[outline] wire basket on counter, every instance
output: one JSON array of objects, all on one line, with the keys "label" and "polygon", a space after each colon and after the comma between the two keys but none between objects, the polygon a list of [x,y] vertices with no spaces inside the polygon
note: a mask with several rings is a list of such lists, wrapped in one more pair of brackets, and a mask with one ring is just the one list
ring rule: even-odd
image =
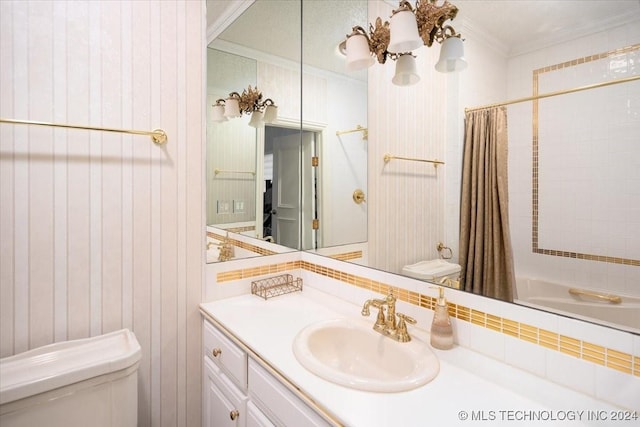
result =
[{"label": "wire basket on counter", "polygon": [[302,278],[295,278],[295,280],[291,274],[284,274],[277,276],[263,279],[251,282],[251,293],[266,299],[298,291],[302,291]]}]

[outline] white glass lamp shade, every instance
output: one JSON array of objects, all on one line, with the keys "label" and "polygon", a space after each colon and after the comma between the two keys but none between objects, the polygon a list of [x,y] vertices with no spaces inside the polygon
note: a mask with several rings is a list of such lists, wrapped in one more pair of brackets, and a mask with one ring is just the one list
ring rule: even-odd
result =
[{"label": "white glass lamp shade", "polygon": [[417,22],[414,13],[409,10],[403,10],[392,14],[390,25],[390,42],[387,49],[389,52],[396,53],[407,52],[412,51],[422,46],[423,42],[418,32]]},{"label": "white glass lamp shade", "polygon": [[263,115],[262,111],[256,110],[252,113],[249,123],[249,126],[256,128],[260,128],[260,127],[264,126]]},{"label": "white glass lamp shade", "polygon": [[212,107],[212,121],[215,122],[223,122],[228,120],[226,116],[225,118],[224,112],[225,114],[225,109],[224,105],[218,104],[217,104]]},{"label": "white glass lamp shade", "polygon": [[392,80],[392,83],[399,86],[409,86],[418,83],[420,79],[417,70],[415,58],[410,54],[403,55],[400,55],[396,63],[396,69],[395,74]]},{"label": "white glass lamp shade", "polygon": [[347,53],[346,67],[348,71],[355,71],[367,68],[372,65],[375,61],[371,54],[368,41],[366,36],[361,34],[355,34],[348,37],[346,43],[346,55]]},{"label": "white glass lamp shade", "polygon": [[435,69],[440,72],[446,73],[453,72],[457,72],[465,69],[468,65],[464,57],[464,52],[463,41],[458,37],[449,37],[442,43],[439,60],[435,65]]},{"label": "white glass lamp shade", "polygon": [[265,110],[263,118],[264,123],[272,123],[276,121],[277,119],[277,112],[278,107],[275,105],[268,105]]},{"label": "white glass lamp shade", "polygon": [[239,107],[239,103],[238,99],[232,98],[227,98],[225,101],[225,107],[224,116],[229,118],[233,118],[240,117],[241,115]]}]

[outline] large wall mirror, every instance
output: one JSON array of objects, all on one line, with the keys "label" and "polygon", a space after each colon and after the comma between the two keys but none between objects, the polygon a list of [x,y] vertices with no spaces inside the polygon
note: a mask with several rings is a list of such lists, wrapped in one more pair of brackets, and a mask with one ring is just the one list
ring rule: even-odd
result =
[{"label": "large wall mirror", "polygon": [[[316,250],[328,247],[367,242],[367,205],[354,200],[354,192],[367,192],[367,72],[347,74],[337,45],[344,37],[343,22],[366,20],[366,1],[346,1],[305,2],[293,1],[256,1],[210,43],[208,50],[208,109],[232,93],[258,88],[264,99],[270,99],[278,106],[277,120],[252,128],[249,115],[219,123],[208,120],[207,177],[207,225],[268,241],[293,249]],[[343,20],[331,22],[335,15],[341,16]]]},{"label": "large wall mirror", "polygon": [[[439,56],[439,45],[415,51],[421,82],[406,89],[391,84],[395,63],[375,64],[362,74],[347,73],[336,46],[355,25],[366,27],[378,16],[386,21],[398,3],[394,1],[271,1],[257,0],[210,45],[224,55],[235,55],[255,64],[256,79],[238,83],[239,87],[221,88],[223,93],[245,89],[252,81],[280,106],[279,124],[252,131],[256,151],[247,154],[248,170],[266,169],[275,149],[270,134],[285,139],[294,133],[297,143],[296,155],[287,161],[297,169],[296,191],[301,207],[299,233],[293,240],[278,239],[290,248],[308,250],[402,275],[405,267],[426,261],[447,259],[452,265],[460,262],[459,232],[465,109],[526,97],[545,92],[564,91],[640,74],[640,4],[636,1],[452,1],[460,10],[452,25],[463,35],[468,69],[458,74],[439,74],[432,69]],[[508,125],[510,230],[518,292],[514,302],[638,333],[640,322],[640,252],[638,136],[640,132],[639,80],[506,106]],[[274,176],[263,170],[255,183],[255,224],[259,223],[261,195],[266,194],[265,177]],[[384,159],[388,156],[442,160],[438,167],[418,162]],[[319,166],[305,176],[305,158],[319,157]],[[212,197],[231,199],[231,195],[207,194],[208,207],[218,205]],[[321,190],[304,203],[303,193],[313,188]],[[355,203],[354,192],[362,189],[364,203]],[[258,225],[252,237],[264,239],[264,229]],[[314,218],[319,218],[321,234],[312,230]],[[362,126],[369,132],[339,133]],[[570,294],[570,288],[588,293]],[[210,165],[222,169],[236,166]],[[305,138],[310,149],[303,150]]]}]

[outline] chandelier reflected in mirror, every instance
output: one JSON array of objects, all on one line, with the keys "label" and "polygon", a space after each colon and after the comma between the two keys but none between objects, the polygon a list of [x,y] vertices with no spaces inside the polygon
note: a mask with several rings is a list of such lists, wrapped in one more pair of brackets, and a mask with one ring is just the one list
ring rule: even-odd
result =
[{"label": "chandelier reflected in mirror", "polygon": [[231,92],[226,99],[217,99],[212,109],[212,122],[223,122],[231,118],[241,117],[243,113],[251,116],[249,125],[255,128],[263,127],[265,123],[274,123],[277,119],[277,107],[272,99],[267,98],[263,101],[262,93],[256,88],[252,88],[250,84],[248,89],[243,90],[242,94],[235,92]]},{"label": "chandelier reflected in mirror", "polygon": [[461,35],[455,31],[453,27],[444,23],[455,18],[459,8],[445,0],[440,6],[436,4],[438,0],[417,0],[415,8],[407,1],[403,0],[392,14],[390,22],[377,18],[374,25],[369,24],[369,33],[360,26],[354,26],[351,33],[340,45],[340,51],[347,56],[346,64],[348,71],[357,71],[371,66],[377,61],[383,65],[389,57],[396,62],[396,71],[392,81],[396,85],[404,86],[413,85],[420,80],[416,67],[414,51],[423,45],[431,47],[435,41],[441,45],[439,61],[434,65],[437,71],[446,73],[461,71],[468,65],[465,59]]}]

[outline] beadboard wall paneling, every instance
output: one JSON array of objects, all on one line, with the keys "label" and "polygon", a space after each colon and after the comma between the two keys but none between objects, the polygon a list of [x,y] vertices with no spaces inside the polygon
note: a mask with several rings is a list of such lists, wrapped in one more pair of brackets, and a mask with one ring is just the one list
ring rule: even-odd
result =
[{"label": "beadboard wall paneling", "polygon": [[[212,122],[212,111],[217,99],[226,99],[231,91],[241,93],[249,87],[256,88],[256,60],[212,49],[207,49],[207,138],[208,144],[206,152],[207,160],[207,224],[236,223],[251,221],[255,223],[256,207],[256,176],[248,172],[256,172],[256,145],[257,133],[255,128],[248,126],[249,115],[219,123]],[[218,202],[228,202],[230,211],[218,213]],[[238,212],[233,208],[234,200],[244,202],[244,212]],[[218,174],[214,173],[216,169],[226,171]]]},{"label": "beadboard wall paneling", "polygon": [[0,1],[0,63],[0,117],[146,130],[162,127],[170,137],[167,145],[158,148],[147,136],[7,124],[0,124],[0,356],[4,357],[54,342],[98,335],[122,328],[132,329],[143,349],[139,372],[139,426],[200,426],[200,321],[197,309],[201,294],[204,235],[203,223],[204,101],[204,2],[161,1],[73,2]]},{"label": "beadboard wall paneling", "polygon": [[[369,69],[369,103],[368,182],[369,238],[371,264],[384,270],[399,273],[405,264],[438,257],[436,246],[444,237],[445,182],[447,165],[436,167],[428,163],[394,160],[387,164],[382,160],[386,153],[396,156],[445,160],[446,149],[447,75],[435,71],[434,66],[439,56],[439,49],[424,47],[416,51],[418,72],[421,79],[416,85],[405,87],[394,86],[391,81],[395,71],[395,61],[388,61],[383,66],[377,63]],[[391,15],[392,7],[383,2],[369,2],[369,20]]]}]

